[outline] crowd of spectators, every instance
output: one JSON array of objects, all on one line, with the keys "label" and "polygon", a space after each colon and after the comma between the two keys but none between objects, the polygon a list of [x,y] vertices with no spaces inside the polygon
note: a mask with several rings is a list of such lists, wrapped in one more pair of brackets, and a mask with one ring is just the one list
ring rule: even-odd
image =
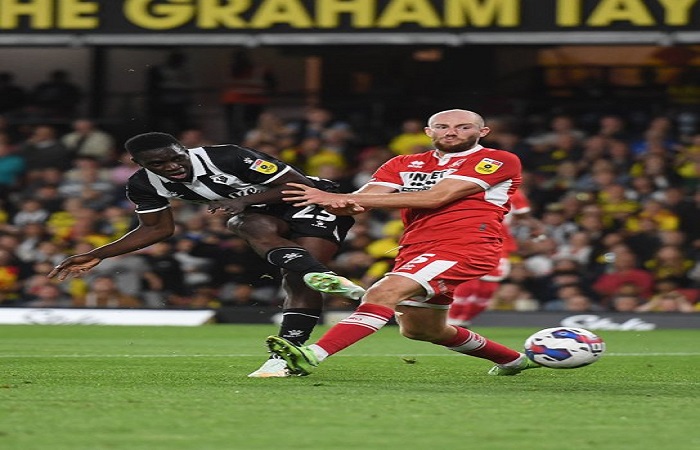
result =
[{"label": "crowd of spectators", "polygon": [[[524,178],[522,188],[545,232],[536,240],[525,224],[513,229],[520,246],[513,258],[513,269],[492,300],[491,310],[646,311],[700,312],[700,130],[662,114],[641,119],[604,112],[583,117],[560,114],[536,118],[486,115],[492,131],[481,144],[517,153],[523,162]],[[101,129],[95,119],[76,117],[73,111],[50,112],[71,118],[71,130],[61,130],[49,121],[18,125],[10,121],[13,104],[0,111],[0,306],[194,308],[228,306],[278,307],[281,303],[280,278],[275,268],[255,255],[243,240],[228,232],[220,217],[208,214],[203,207],[173,201],[178,226],[174,238],[128,255],[105,260],[83,278],[60,282],[45,277],[52,267],[68,255],[80,253],[118,238],[135,226],[133,207],[123,193],[126,180],[137,169],[113,135]],[[239,143],[279,157],[312,175],[336,180],[345,193],[362,186],[380,164],[397,154],[425,151],[431,144],[422,131],[424,118],[405,117],[405,121],[388,128],[382,142],[367,142],[357,128],[324,107],[309,107],[297,117],[284,119],[272,109],[264,110]],[[331,268],[368,286],[390,268],[402,227],[397,212],[376,210],[361,214]],[[176,136],[189,147],[216,143],[197,128],[181,129]],[[351,307],[339,299],[330,299],[335,307]],[[0,89],[11,80],[0,75]]]}]

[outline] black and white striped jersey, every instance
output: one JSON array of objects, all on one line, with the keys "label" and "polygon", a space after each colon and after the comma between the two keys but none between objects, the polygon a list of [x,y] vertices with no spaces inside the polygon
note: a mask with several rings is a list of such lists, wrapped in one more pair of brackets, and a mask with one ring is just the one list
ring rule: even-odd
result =
[{"label": "black and white striped jersey", "polygon": [[169,199],[176,198],[189,202],[200,203],[207,203],[211,201],[239,197],[266,191],[268,184],[284,174],[295,169],[287,164],[268,155],[249,148],[232,145],[218,145],[188,149],[193,169],[193,178],[191,182],[174,182],[142,168],[130,177],[127,184],[127,196],[136,206],[136,213],[155,212],[169,207]]}]

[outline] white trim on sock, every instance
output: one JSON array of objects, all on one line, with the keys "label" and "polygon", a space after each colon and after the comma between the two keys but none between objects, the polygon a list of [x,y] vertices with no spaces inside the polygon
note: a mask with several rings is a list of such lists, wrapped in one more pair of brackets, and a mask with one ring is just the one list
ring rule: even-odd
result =
[{"label": "white trim on sock", "polygon": [[315,355],[318,361],[320,362],[324,360],[329,356],[328,352],[321,347],[316,344],[312,344],[307,347],[315,354]]}]

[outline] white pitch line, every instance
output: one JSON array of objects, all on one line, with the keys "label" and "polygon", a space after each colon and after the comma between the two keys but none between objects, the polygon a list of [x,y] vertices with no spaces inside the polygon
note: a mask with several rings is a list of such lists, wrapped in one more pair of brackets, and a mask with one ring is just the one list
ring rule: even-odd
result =
[{"label": "white pitch line", "polygon": [[[212,357],[216,358],[223,357],[229,358],[240,357],[260,357],[264,352],[253,354],[155,354],[151,355],[143,354],[139,355],[135,354],[110,355],[88,354],[76,354],[72,355],[68,354],[58,355],[36,355],[0,354],[0,358],[103,358],[201,358]],[[404,353],[402,354],[344,354],[334,355],[334,357],[360,357],[364,358],[381,357],[458,357],[466,355],[454,354],[424,354]],[[700,356],[700,352],[677,352],[673,353],[605,353],[604,357],[649,357],[670,356],[677,357]]]}]

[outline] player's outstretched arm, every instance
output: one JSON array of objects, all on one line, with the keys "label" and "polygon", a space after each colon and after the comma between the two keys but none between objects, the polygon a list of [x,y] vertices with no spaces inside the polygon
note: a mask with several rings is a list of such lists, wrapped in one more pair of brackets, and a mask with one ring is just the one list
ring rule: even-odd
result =
[{"label": "player's outstretched arm", "polygon": [[71,276],[77,277],[80,276],[100,263],[101,259],[88,254],[79,254],[67,258],[53,268],[51,272],[47,275],[49,279],[56,277],[61,281]]},{"label": "player's outstretched arm", "polygon": [[170,208],[152,213],[139,214],[139,226],[116,241],[94,249],[89,252],[68,257],[56,266],[52,270],[47,276],[51,278],[56,277],[60,280],[64,280],[70,276],[80,276],[97,265],[104,259],[132,252],[168,238],[174,233],[175,225]]},{"label": "player's outstretched arm", "polygon": [[473,182],[448,178],[442,180],[430,189],[416,192],[401,192],[397,193],[392,189],[380,186],[375,189],[368,189],[349,194],[338,194],[326,192],[289,182],[290,189],[283,191],[285,201],[293,202],[295,206],[303,206],[311,204],[317,204],[324,207],[337,208],[343,208],[352,203],[364,208],[415,208],[430,209],[437,208],[456,200],[483,191],[483,187]]},{"label": "player's outstretched arm", "polygon": [[263,192],[247,195],[233,199],[218,200],[212,201],[208,204],[208,213],[214,213],[217,211],[223,211],[232,215],[240,214],[247,207],[251,205],[262,204],[270,204],[281,203],[283,200],[283,191],[288,188],[287,183],[297,183],[302,186],[311,186],[311,181],[295,172],[288,172],[272,182],[266,185],[269,188]]}]

